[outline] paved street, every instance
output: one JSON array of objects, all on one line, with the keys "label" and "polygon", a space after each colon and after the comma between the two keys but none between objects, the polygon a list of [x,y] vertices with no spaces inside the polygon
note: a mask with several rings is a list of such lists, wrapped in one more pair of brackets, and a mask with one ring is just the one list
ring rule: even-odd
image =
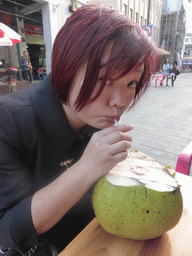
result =
[{"label": "paved street", "polygon": [[[153,80],[150,87],[144,96],[140,100],[133,110],[123,115],[120,122],[121,123],[133,124],[134,128],[130,133],[133,140],[132,145],[132,149],[136,149],[150,156],[162,164],[170,165],[175,168],[178,156],[181,151],[192,139],[192,73],[181,73],[175,82],[175,86],[163,87],[159,85],[155,87],[155,81]],[[169,79],[169,85],[172,83]]]}]

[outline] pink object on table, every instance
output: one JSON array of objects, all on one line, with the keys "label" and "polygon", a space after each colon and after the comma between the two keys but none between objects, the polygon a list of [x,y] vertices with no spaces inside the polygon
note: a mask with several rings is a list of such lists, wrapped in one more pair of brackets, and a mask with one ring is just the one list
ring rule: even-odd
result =
[{"label": "pink object on table", "polygon": [[43,74],[41,73],[45,72],[45,69],[42,67],[38,68],[38,70],[39,74]]},{"label": "pink object on table", "polygon": [[179,155],[177,161],[176,169],[175,171],[183,174],[188,175],[190,174],[190,170],[192,159],[192,140],[184,149]]},{"label": "pink object on table", "polygon": [[157,81],[160,81],[163,87],[163,81],[165,77],[165,74],[163,74],[159,76],[158,75],[155,81],[155,88],[157,85]]}]

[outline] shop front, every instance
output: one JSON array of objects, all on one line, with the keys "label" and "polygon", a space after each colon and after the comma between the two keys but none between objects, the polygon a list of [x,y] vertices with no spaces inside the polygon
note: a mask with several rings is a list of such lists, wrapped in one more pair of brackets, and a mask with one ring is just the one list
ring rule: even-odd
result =
[{"label": "shop front", "polygon": [[46,69],[45,50],[43,32],[43,28],[39,26],[24,24],[25,36],[26,44],[28,52],[29,52],[30,60],[33,70],[33,79],[38,79],[38,75],[37,71],[40,66],[42,66]]},{"label": "shop front", "polygon": [[33,79],[38,79],[37,69],[39,68],[39,65],[43,65],[46,69],[45,57],[44,42],[43,28],[42,17],[42,8],[43,4],[47,5],[47,1],[35,1],[31,0],[27,1],[16,0],[12,1],[8,0],[0,0],[0,22],[8,26],[18,33],[22,38],[22,42],[18,43],[13,46],[6,46],[0,48],[0,62],[3,62],[5,68],[16,68],[19,74],[18,79],[22,80],[21,61],[21,57],[24,51],[28,51],[33,69],[32,70]]}]

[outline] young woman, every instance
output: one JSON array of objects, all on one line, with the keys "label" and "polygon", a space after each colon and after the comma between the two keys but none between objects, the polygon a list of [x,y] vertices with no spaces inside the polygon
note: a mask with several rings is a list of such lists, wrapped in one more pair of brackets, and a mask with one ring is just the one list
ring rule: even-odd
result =
[{"label": "young woman", "polygon": [[169,76],[171,69],[171,67],[169,63],[169,62],[168,58],[166,61],[165,59],[165,62],[163,66],[163,74],[165,74],[166,82],[166,86],[168,86],[168,82]]},{"label": "young woman", "polygon": [[132,107],[147,88],[152,74],[158,70],[156,50],[137,24],[115,10],[87,5],[79,9],[69,18],[56,37],[53,48],[52,59],[52,72],[39,84],[1,98],[0,103],[0,211],[0,241],[1,253],[7,252],[11,255],[21,255],[17,252],[24,252],[27,256],[34,251],[34,255],[55,255],[44,241],[54,244],[60,252],[94,217],[91,201],[91,190],[94,183],[101,177],[107,173],[118,163],[127,157],[127,151],[131,146],[131,137],[128,133],[133,127],[128,124],[114,127],[115,119],[119,121],[122,115],[128,108]]},{"label": "young woman", "polygon": [[171,68],[170,74],[172,85],[173,86],[174,86],[174,82],[176,79],[177,75],[181,74],[180,73],[177,66],[177,61],[175,60],[172,65],[172,70]]}]

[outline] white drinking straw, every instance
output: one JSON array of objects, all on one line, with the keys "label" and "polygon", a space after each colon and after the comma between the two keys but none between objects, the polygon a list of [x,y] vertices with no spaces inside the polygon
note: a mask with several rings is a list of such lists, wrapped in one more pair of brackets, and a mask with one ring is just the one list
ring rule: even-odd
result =
[{"label": "white drinking straw", "polygon": [[[136,167],[134,163],[133,157],[132,157],[130,149],[128,149],[128,153],[130,157],[134,170],[135,171],[136,171]],[[119,125],[119,124],[117,120],[115,119],[114,119],[116,127],[117,126]]]}]

